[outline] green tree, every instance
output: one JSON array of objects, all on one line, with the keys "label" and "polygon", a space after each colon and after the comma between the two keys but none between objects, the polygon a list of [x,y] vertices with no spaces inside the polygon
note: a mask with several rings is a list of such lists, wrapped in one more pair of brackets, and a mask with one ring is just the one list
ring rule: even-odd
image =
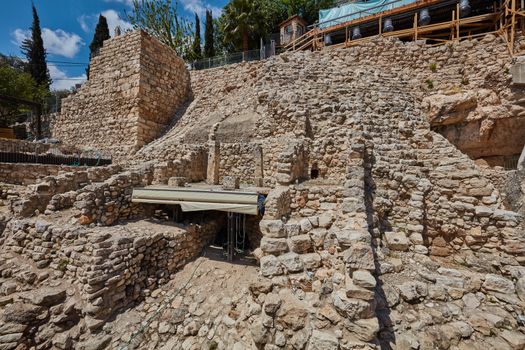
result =
[{"label": "green tree", "polygon": [[36,8],[33,3],[32,7],[33,19],[31,30],[31,37],[23,41],[21,48],[27,59],[27,71],[33,78],[37,84],[48,90],[51,84],[51,81],[46,62],[46,53],[43,42],[39,19]]},{"label": "green tree", "polygon": [[308,24],[312,24],[316,22],[319,18],[319,10],[329,8],[335,6],[335,0],[277,0],[282,2],[282,3],[286,9],[288,17],[296,14],[301,16],[306,20]]},{"label": "green tree", "polygon": [[206,10],[205,36],[204,52],[204,56],[207,57],[213,57],[215,56],[214,33],[214,23],[213,19],[212,12],[211,10]]},{"label": "green tree", "polygon": [[[38,85],[33,78],[31,74],[20,69],[18,65],[18,59],[11,57],[0,55],[0,94],[15,98],[33,101],[41,101],[49,94],[47,88],[42,85]],[[23,105],[15,102],[2,102],[0,105],[0,127],[7,127],[16,122],[21,122],[25,120],[30,109]],[[16,65],[11,65],[12,61]]]},{"label": "green tree", "polygon": [[256,40],[266,33],[264,29],[265,26],[262,14],[260,1],[248,0],[233,0],[225,6],[223,15],[221,19],[222,30],[224,34],[224,38],[225,42],[234,44],[237,48],[241,48],[245,52],[249,50],[250,44],[250,40]]},{"label": "green tree", "polygon": [[192,59],[196,60],[202,58],[201,40],[200,29],[200,21],[199,17],[196,12],[195,15],[195,25],[194,40],[193,42],[191,51],[192,55]]},{"label": "green tree", "polygon": [[214,30],[214,35],[213,40],[215,53],[216,55],[220,54],[224,54],[236,51],[235,45],[230,42],[226,42],[224,37],[225,37],[223,29],[224,25],[223,22],[224,16],[222,16],[213,20]]},{"label": "green tree", "polygon": [[181,57],[187,58],[190,52],[191,40],[191,26],[186,20],[178,16],[177,9],[177,5],[172,5],[171,0],[133,0],[133,8],[132,13],[127,16],[132,25],[135,29],[140,28],[156,38],[161,42],[175,50],[177,54]]},{"label": "green tree", "polygon": [[[90,49],[90,54],[89,58],[91,59],[98,55],[100,48],[103,47],[103,42],[110,38],[109,28],[108,26],[107,19],[103,16],[99,14],[99,19],[96,27],[93,39],[89,47]],[[86,72],[87,77],[89,80],[89,72],[90,66],[88,65]]]}]

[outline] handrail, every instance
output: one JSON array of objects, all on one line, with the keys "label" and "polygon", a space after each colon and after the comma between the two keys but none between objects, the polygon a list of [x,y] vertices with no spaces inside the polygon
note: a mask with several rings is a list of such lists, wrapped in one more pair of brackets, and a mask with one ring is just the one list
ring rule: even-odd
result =
[{"label": "handrail", "polygon": [[313,31],[308,31],[299,37],[295,39],[289,43],[284,46],[284,49],[287,49],[295,45],[296,45],[303,40],[306,39],[314,34]]}]

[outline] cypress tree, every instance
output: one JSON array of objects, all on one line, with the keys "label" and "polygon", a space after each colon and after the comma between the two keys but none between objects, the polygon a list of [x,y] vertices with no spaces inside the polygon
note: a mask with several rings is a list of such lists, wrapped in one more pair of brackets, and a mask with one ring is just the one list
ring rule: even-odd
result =
[{"label": "cypress tree", "polygon": [[196,12],[195,15],[195,34],[194,41],[192,47],[193,59],[198,59],[202,58],[201,42],[200,29],[200,21],[199,17]]},{"label": "cypress tree", "polygon": [[204,51],[205,57],[214,57],[215,55],[214,42],[214,30],[212,12],[211,10],[206,10],[206,17],[205,36],[205,40]]},{"label": "cypress tree", "polygon": [[31,29],[31,37],[26,39],[22,43],[21,48],[27,59],[27,71],[33,78],[38,85],[43,87],[48,91],[51,84],[51,81],[46,62],[46,52],[44,47],[38,14],[34,4],[32,4],[33,21]]},{"label": "cypress tree", "polygon": [[[110,38],[109,28],[108,26],[107,19],[103,16],[99,14],[99,19],[96,27],[93,39],[90,45],[90,60],[98,54],[100,49],[103,45],[104,41]],[[90,68],[88,64],[88,68],[86,70],[86,74],[89,80],[89,70]]]}]

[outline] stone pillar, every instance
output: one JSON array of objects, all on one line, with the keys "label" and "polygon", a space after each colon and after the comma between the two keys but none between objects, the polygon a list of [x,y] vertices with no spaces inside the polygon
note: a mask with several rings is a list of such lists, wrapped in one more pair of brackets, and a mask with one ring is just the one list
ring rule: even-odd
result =
[{"label": "stone pillar", "polygon": [[208,154],[207,177],[207,183],[211,185],[219,185],[220,156],[220,141],[211,141],[208,143],[209,149]]},{"label": "stone pillar", "polygon": [[220,158],[220,142],[216,138],[216,134],[221,123],[215,123],[211,129],[208,136],[208,153],[207,176],[207,183],[211,185],[219,185]]}]

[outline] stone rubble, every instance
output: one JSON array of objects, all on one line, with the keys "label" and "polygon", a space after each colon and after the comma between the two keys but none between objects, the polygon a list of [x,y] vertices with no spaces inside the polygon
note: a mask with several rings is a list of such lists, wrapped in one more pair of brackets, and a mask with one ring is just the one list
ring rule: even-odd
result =
[{"label": "stone rubble", "polygon": [[[493,157],[515,152],[513,147],[498,147],[507,134],[498,124],[521,125],[521,92],[510,86],[506,71],[512,62],[501,39],[489,34],[485,37],[432,48],[419,44],[380,38],[349,49],[283,54],[263,62],[247,63],[191,73],[192,98],[168,121],[176,105],[159,107],[159,119],[149,137],[133,136],[126,142],[104,131],[93,139],[97,146],[113,148],[122,158],[122,168],[111,167],[47,177],[27,189],[1,188],[0,199],[10,204],[0,212],[0,349],[225,349],[294,350],[333,349],[443,349],[525,349],[525,233],[523,225],[523,174],[487,167]],[[203,180],[214,189],[256,188],[266,195],[264,215],[248,220],[248,239],[258,266],[228,263],[214,254],[199,257],[203,248],[213,242],[225,224],[225,214],[188,215],[180,225],[157,220],[156,216],[169,217],[164,208],[131,203],[132,188],[153,185],[190,185]],[[126,43],[153,40],[139,32],[113,40],[95,62],[108,68],[128,49]],[[92,81],[69,101],[71,110],[91,111],[89,106],[75,105],[81,96],[101,93]],[[469,131],[472,123],[480,123],[479,139],[451,137],[451,127]],[[65,140],[77,133],[75,118],[60,131]],[[136,89],[121,82],[107,90],[107,99],[118,93],[111,89]],[[137,150],[160,133],[161,124],[168,127],[162,136]],[[155,105],[150,92],[144,95],[146,105]],[[140,72],[141,58],[128,61]],[[162,62],[172,56],[163,50],[158,60]],[[495,139],[486,136],[496,127]],[[147,57],[155,58],[146,45]]]}]

